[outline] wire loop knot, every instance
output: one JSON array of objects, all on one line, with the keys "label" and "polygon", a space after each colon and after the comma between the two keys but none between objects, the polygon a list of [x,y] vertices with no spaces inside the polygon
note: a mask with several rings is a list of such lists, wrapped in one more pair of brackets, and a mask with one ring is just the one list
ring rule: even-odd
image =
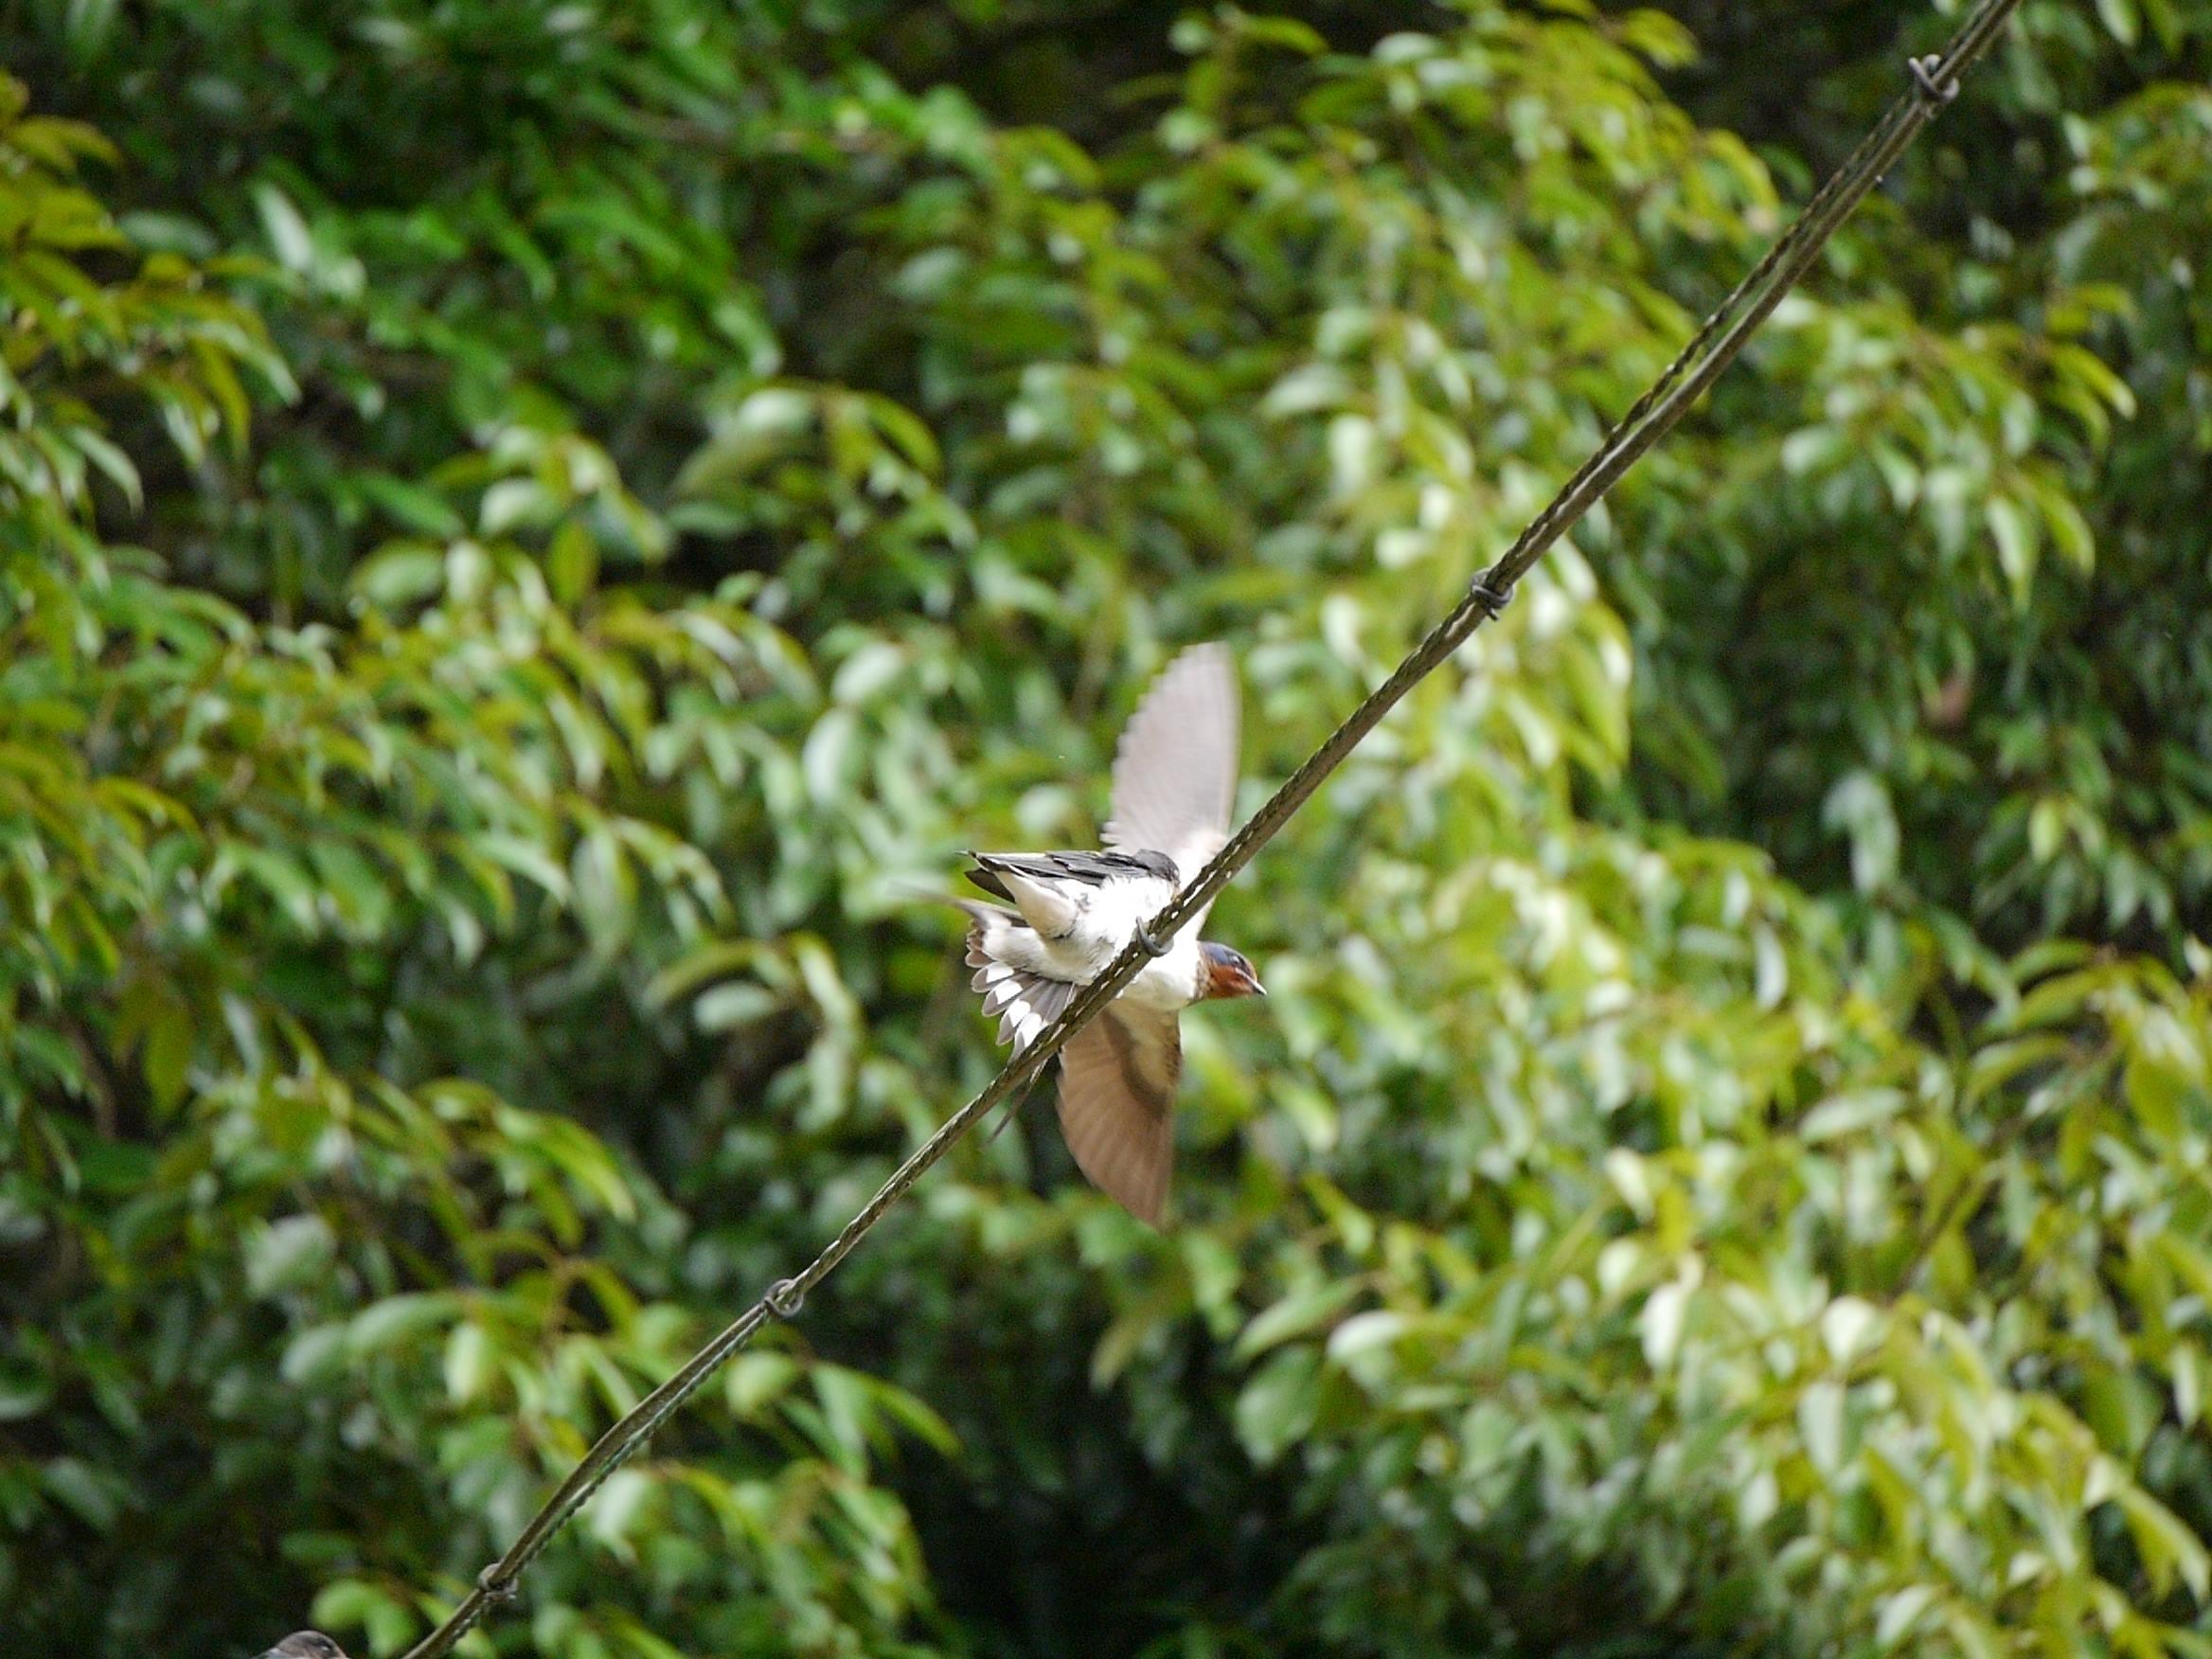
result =
[{"label": "wire loop knot", "polygon": [[1908,59],[1908,71],[1916,87],[1927,102],[1937,107],[1947,105],[1956,98],[1960,89],[1960,82],[1955,77],[1947,83],[1938,82],[1934,76],[1943,61],[1936,55]]},{"label": "wire loop knot", "polygon": [[1481,606],[1490,619],[1495,620],[1512,598],[1512,590],[1509,586],[1502,590],[1490,584],[1487,575],[1471,585],[1469,597]]},{"label": "wire loop knot", "polygon": [[770,1308],[777,1316],[786,1320],[794,1319],[803,1307],[804,1292],[794,1279],[785,1278],[776,1281],[766,1293],[765,1300]]},{"label": "wire loop knot", "polygon": [[519,1587],[516,1580],[500,1577],[498,1563],[491,1563],[479,1574],[476,1582],[477,1591],[491,1603],[504,1603],[511,1600],[518,1595]]},{"label": "wire loop knot", "polygon": [[1172,947],[1171,942],[1162,942],[1148,926],[1140,925],[1133,931],[1134,941],[1152,957],[1156,959],[1165,956]]}]

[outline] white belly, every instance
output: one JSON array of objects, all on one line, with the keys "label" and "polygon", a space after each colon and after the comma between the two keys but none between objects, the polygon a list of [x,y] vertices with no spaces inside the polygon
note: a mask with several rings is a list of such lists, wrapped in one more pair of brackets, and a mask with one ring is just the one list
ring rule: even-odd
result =
[{"label": "white belly", "polygon": [[[1051,940],[1030,933],[1024,939],[1037,959],[1019,965],[1073,983],[1088,983],[1121,953],[1140,927],[1166,906],[1175,892],[1169,882],[1150,880],[1113,883],[1080,892],[1082,908],[1075,925],[1064,937]],[[1192,923],[1177,936],[1166,955],[1149,961],[1121,994],[1142,1006],[1166,1010],[1179,1009],[1196,1000],[1201,966],[1197,923]]]},{"label": "white belly", "polygon": [[1178,1010],[1196,1000],[1200,979],[1201,962],[1197,923],[1193,923],[1177,936],[1168,954],[1148,962],[1121,995],[1142,1006],[1168,1011]]}]

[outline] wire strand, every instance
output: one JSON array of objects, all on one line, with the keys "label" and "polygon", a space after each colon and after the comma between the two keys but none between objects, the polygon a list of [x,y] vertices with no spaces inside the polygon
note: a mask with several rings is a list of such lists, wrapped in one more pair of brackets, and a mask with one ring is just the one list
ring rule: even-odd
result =
[{"label": "wire strand", "polygon": [[[1794,223],[1716,309],[1654,383],[1609,430],[1593,454],[1454,607],[1227,842],[1210,865],[1140,932],[1170,939],[1240,872],[1401,698],[1495,615],[1526,572],[1641,456],[1683,418],[1809,268],[1838,226],[1883,176],[1930,119],[1955,96],[1963,73],[1988,51],[2020,0],[1980,0],[1941,55],[1908,62],[1908,87],[1806,205]],[[442,1623],[403,1657],[439,1659],[494,1605],[511,1598],[523,1574],[578,1509],[724,1363],[773,1319],[795,1317],[805,1298],[976,1122],[1036,1077],[1044,1065],[1151,958],[1135,940],[1072,999],[1062,1014],[905,1160],[868,1202],[802,1271],[777,1283],[604,1434]]]}]

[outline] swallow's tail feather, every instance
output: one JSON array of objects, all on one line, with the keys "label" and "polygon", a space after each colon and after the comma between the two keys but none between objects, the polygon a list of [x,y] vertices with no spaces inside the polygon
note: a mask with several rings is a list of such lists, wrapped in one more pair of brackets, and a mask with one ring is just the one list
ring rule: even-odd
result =
[{"label": "swallow's tail feather", "polygon": [[976,886],[999,899],[1011,902],[1012,895],[1006,886],[1003,880],[990,866],[987,860],[988,855],[970,853],[968,857],[973,861],[973,866],[965,872],[967,879]]},{"label": "swallow's tail feather", "polygon": [[1034,948],[1035,933],[1021,916],[996,906],[967,901],[957,901],[973,920],[967,937],[966,962],[975,969],[971,987],[983,994],[985,1012],[1000,1017],[999,1039],[1020,1052],[1063,1011],[1078,988],[1074,984],[1036,973],[1009,959],[1025,942]]},{"label": "swallow's tail feather", "polygon": [[1077,987],[1030,973],[1000,962],[978,970],[972,984],[984,992],[984,1012],[1000,1014],[999,1039],[1020,1052],[1065,1009]]}]

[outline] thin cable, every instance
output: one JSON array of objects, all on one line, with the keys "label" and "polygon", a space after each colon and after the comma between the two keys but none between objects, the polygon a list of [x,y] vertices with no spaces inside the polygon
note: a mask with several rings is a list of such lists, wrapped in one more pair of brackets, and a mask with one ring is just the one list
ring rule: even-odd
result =
[{"label": "thin cable", "polygon": [[722,1365],[774,1318],[795,1318],[806,1297],[962,1135],[1037,1074],[1151,959],[1142,938],[1170,939],[1240,872],[1398,702],[1502,609],[1525,573],[1686,411],[1737,355],[1862,199],[1874,188],[1925,124],[1956,95],[1961,75],[1988,50],[2020,0],[1981,0],[1942,55],[1909,62],[1910,86],[1808,203],[1796,221],[1716,310],[1645,394],[1615,422],[1592,455],[1460,601],[1238,831],[1208,865],[1038,1037],[899,1167],[877,1193],[801,1272],[778,1283],[600,1437],[501,1557],[489,1566],[446,1620],[403,1657],[439,1659],[493,1604],[512,1598],[520,1578],[567,1520]]}]

